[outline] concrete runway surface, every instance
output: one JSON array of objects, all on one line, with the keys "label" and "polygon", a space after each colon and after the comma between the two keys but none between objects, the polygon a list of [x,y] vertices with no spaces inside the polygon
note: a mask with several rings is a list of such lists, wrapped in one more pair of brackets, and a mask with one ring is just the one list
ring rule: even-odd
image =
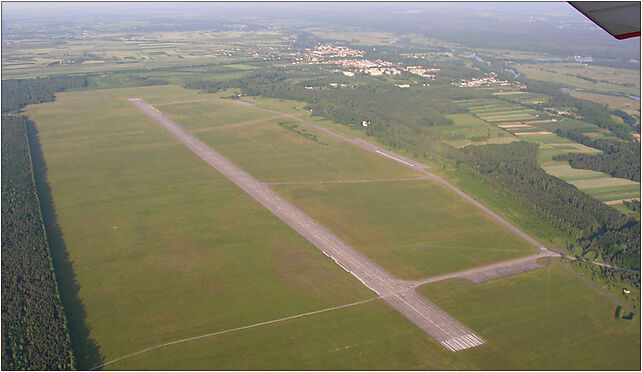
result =
[{"label": "concrete runway surface", "polygon": [[[259,181],[198,139],[178,124],[141,99],[130,99],[129,101],[170,133],[191,150],[305,238],[342,268],[360,281],[402,314],[449,350],[454,352],[484,344],[484,340],[462,324],[416,292],[412,283],[397,279],[346,243],[313,219],[274,192],[268,185]],[[418,163],[377,147],[373,149],[368,143],[359,144],[393,158],[416,168],[421,167]],[[324,132],[334,133],[322,128]]]}]

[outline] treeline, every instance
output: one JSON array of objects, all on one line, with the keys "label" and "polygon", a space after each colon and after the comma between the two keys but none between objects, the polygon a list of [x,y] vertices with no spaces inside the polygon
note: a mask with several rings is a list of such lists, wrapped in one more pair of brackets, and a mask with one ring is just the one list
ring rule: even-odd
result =
[{"label": "treeline", "polygon": [[3,113],[15,111],[19,110],[29,104],[34,104],[53,101],[55,97],[54,94],[67,89],[82,88],[88,86],[88,81],[86,77],[78,76],[59,76],[55,77],[49,77],[21,80],[23,79],[2,80],[1,86],[2,92],[1,104]]},{"label": "treeline", "polygon": [[537,163],[538,144],[514,141],[513,143],[501,145],[470,146],[462,149],[470,158],[460,166],[479,178],[500,193],[522,204],[553,224],[565,230],[576,239],[590,238],[608,231],[615,231],[624,227],[628,222],[626,216],[580,191],[575,187],[556,177],[547,174]]},{"label": "treeline", "polygon": [[2,156],[2,234],[1,264],[2,268],[2,294],[1,298],[2,316],[2,369],[7,370],[68,370],[74,367],[70,339],[53,269],[48,242],[46,238],[34,179],[26,127],[27,119],[22,116],[3,116],[1,128]]},{"label": "treeline", "polygon": [[557,129],[557,134],[588,146],[602,151],[603,153],[594,155],[575,153],[554,157],[557,160],[567,159],[573,168],[588,169],[607,173],[615,177],[624,178],[639,182],[641,169],[640,162],[641,153],[639,142],[628,142],[616,141],[600,138],[593,138],[585,135],[579,130],[565,130]]}]

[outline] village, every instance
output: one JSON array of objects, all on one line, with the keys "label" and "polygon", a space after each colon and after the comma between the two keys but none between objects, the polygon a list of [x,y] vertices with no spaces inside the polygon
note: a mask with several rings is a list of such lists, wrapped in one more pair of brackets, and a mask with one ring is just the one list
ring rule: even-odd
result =
[{"label": "village", "polygon": [[378,59],[372,61],[364,58],[365,51],[342,46],[333,46],[328,44],[318,46],[314,50],[308,49],[301,55],[296,57],[292,64],[331,64],[340,66],[344,69],[335,71],[340,71],[346,76],[352,77],[356,73],[364,73],[372,76],[395,75],[400,75],[404,72],[406,72],[426,78],[434,79],[440,68],[428,68],[421,66],[403,66],[402,63],[394,63]]}]

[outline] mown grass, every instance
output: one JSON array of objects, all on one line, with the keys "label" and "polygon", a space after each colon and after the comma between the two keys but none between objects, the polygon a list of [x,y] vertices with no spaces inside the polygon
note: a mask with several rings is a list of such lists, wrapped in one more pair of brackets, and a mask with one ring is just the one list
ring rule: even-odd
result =
[{"label": "mown grass", "polygon": [[[283,118],[260,123],[236,127],[223,128],[207,132],[197,133],[198,137],[254,176],[265,182],[286,182],[309,181],[344,180],[419,177],[424,175],[393,161],[371,153],[324,133],[315,130],[291,119]],[[281,121],[298,125],[296,130],[315,135],[316,140],[300,135],[294,131],[286,129],[278,125]]]},{"label": "mown grass", "polygon": [[456,357],[382,301],[374,302],[222,335],[160,349],[113,364],[107,369],[179,369],[189,366],[193,369],[246,370],[363,370],[456,369],[470,369],[475,367],[469,361]]},{"label": "mown grass", "polygon": [[351,184],[301,185],[282,185],[274,188],[282,195],[354,247],[393,274],[404,279],[416,279],[464,269],[533,253],[535,248],[484,213],[436,181],[407,181],[407,182]]},{"label": "mown grass", "polygon": [[458,280],[435,283],[419,288],[422,294],[486,339],[488,344],[458,353],[481,369],[599,370],[603,369],[614,370],[625,369],[640,370],[640,317],[636,314],[633,320],[615,319],[616,304],[596,290],[564,269],[554,261],[548,267],[535,271],[478,284]]},{"label": "mown grass", "polygon": [[191,130],[209,127],[213,127],[259,119],[263,119],[275,116],[269,112],[259,111],[240,105],[217,101],[208,101],[206,102],[194,102],[175,104],[158,105],[156,108],[170,117],[186,129]]},{"label": "mown grass", "polygon": [[[57,218],[63,236],[65,242],[51,249],[67,251],[77,285],[79,298],[86,310],[86,319],[70,319],[70,323],[85,322],[105,361],[164,342],[348,303],[373,296],[364,286],[329,260],[315,248],[186,148],[126,100],[131,97],[140,97],[152,103],[188,97],[193,93],[173,87],[91,91],[59,94],[56,102],[27,107],[26,113],[37,123]],[[84,345],[75,345],[75,351],[82,354]],[[81,370],[95,366],[80,364]]]},{"label": "mown grass", "polygon": [[568,244],[571,238],[569,235],[548,222],[536,216],[526,208],[497,193],[488,186],[463,171],[454,169],[449,169],[435,168],[430,171],[438,174],[475,199],[518,227],[523,231],[531,236],[549,248],[562,248]]}]

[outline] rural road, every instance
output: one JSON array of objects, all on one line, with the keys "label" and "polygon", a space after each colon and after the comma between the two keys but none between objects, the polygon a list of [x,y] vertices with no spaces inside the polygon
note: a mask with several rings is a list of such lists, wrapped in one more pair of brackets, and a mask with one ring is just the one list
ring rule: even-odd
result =
[{"label": "rural road", "polygon": [[[465,326],[423,297],[419,295],[410,283],[397,279],[342,240],[303,212],[271,190],[269,186],[259,181],[198,139],[188,131],[153,107],[140,99],[129,99],[131,103],[156,122],[191,150],[305,238],[342,268],[356,278],[402,314],[449,350],[454,352],[483,344],[485,341]],[[408,164],[419,167],[419,163],[415,164],[408,160]],[[287,117],[296,118],[290,115],[283,115]],[[384,154],[391,155],[381,150]],[[253,107],[253,105],[241,103]]]}]

